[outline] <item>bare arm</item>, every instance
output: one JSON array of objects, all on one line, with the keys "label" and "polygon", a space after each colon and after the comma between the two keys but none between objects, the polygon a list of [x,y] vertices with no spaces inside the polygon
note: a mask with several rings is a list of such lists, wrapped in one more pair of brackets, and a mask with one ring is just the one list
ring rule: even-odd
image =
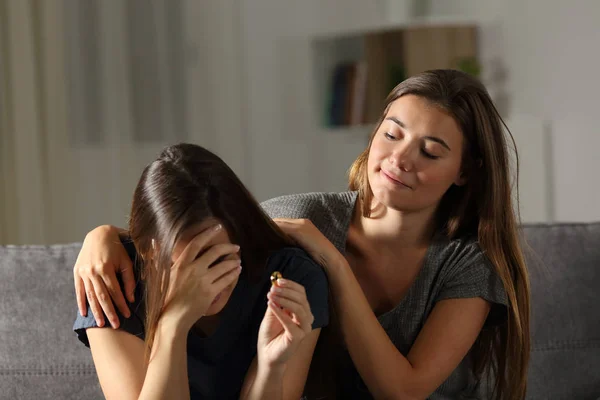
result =
[{"label": "bare arm", "polygon": [[321,329],[314,329],[314,330],[304,338],[297,351],[288,362],[285,367],[271,368],[267,366],[259,366],[258,361],[256,356],[250,367],[245,380],[240,398],[245,400],[264,399],[274,400],[281,399],[298,399],[302,396],[310,365],[314,351]]},{"label": "bare arm", "polygon": [[444,300],[437,303],[412,347],[407,357],[401,354],[389,338],[373,312],[359,284],[345,258],[333,245],[308,219],[275,219],[277,224],[308,251],[315,260],[319,260],[327,272],[330,286],[344,337],[351,357],[360,375],[375,398],[396,399],[418,399],[425,398],[444,382],[469,351],[479,334],[490,311],[490,304],[482,298],[456,299]]},{"label": "bare arm", "polygon": [[147,365],[144,359],[145,344],[141,339],[124,331],[99,328],[87,328],[87,333],[99,381],[106,399],[162,399],[166,398],[179,399],[189,399],[189,389],[187,373],[186,339],[187,335],[177,333],[172,330],[165,329],[159,325],[157,336],[150,361]]},{"label": "bare arm", "polygon": [[237,260],[225,260],[210,268],[220,257],[239,251],[239,246],[228,244],[212,245],[198,258],[198,253],[204,249],[214,235],[222,229],[220,225],[205,230],[192,239],[170,269],[170,284],[167,291],[167,298],[157,325],[156,334],[147,367],[145,365],[145,345],[141,339],[123,331],[98,328],[87,328],[88,336],[100,382],[106,397],[118,399],[189,399],[189,385],[187,371],[187,335],[191,327],[206,311],[217,294],[236,280],[241,268]]},{"label": "bare arm", "polygon": [[345,259],[328,269],[330,284],[336,300],[335,306],[340,316],[340,322],[350,355],[360,375],[375,398],[396,399],[424,399],[443,383],[466,355],[481,331],[490,309],[489,303],[480,298],[442,300],[435,306],[407,357],[403,356],[393,344],[378,321]]},{"label": "bare arm", "polygon": [[187,368],[187,330],[174,330],[170,329],[160,322],[157,330],[156,343],[152,349],[150,360],[146,374],[146,378],[139,398],[145,400],[162,399],[166,399],[164,398],[190,400],[189,386]]}]

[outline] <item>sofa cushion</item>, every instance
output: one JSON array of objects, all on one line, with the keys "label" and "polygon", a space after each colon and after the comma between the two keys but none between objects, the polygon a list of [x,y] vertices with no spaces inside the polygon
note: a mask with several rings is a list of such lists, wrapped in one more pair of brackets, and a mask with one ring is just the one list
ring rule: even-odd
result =
[{"label": "sofa cushion", "polygon": [[0,399],[103,399],[97,379],[90,351],[78,341],[72,327],[77,312],[72,277],[72,269],[81,244],[50,246],[0,246],[0,352]]},{"label": "sofa cushion", "polygon": [[600,223],[582,224],[524,225],[524,236],[530,248],[525,250],[531,277],[532,307],[531,331],[532,335],[532,352],[529,375],[528,399],[600,399]]},{"label": "sofa cushion", "polygon": [[[72,269],[81,244],[49,246],[0,246],[0,358],[0,399],[103,399],[89,350],[80,343],[71,329],[77,312],[72,277]],[[528,399],[596,399],[600,397],[600,291],[600,224],[525,225],[524,236],[530,247],[526,254],[531,276],[532,298],[532,354],[529,375]]]}]

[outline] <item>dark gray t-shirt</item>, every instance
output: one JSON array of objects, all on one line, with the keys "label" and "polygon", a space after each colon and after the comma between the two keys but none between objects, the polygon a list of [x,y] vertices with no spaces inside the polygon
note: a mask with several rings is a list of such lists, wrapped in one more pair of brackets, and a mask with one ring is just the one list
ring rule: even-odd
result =
[{"label": "dark gray t-shirt", "polygon": [[[205,337],[200,335],[193,330],[188,334],[187,350],[188,358],[188,375],[191,399],[237,399],[248,369],[257,351],[258,330],[267,308],[267,301],[266,297],[271,285],[269,277],[273,271],[280,271],[284,277],[304,285],[311,310],[314,316],[313,329],[324,327],[329,322],[328,299],[328,284],[323,269],[311,259],[305,251],[298,248],[287,247],[275,252],[269,257],[264,273],[264,278],[257,282],[250,282],[243,271],[230,299],[220,314],[219,326],[211,336]],[[145,312],[143,298],[143,281],[138,279],[135,292],[135,302],[130,304],[131,318],[125,319],[119,313],[120,329],[144,339],[144,324]],[[87,317],[81,317],[78,312],[73,328],[81,342],[90,347],[85,329],[97,326],[92,314],[89,311]],[[134,246],[130,243],[123,242],[132,260],[137,258]],[[136,277],[141,265],[136,264]]]},{"label": "dark gray t-shirt", "polygon": [[[436,236],[427,251],[423,265],[416,279],[401,302],[391,310],[379,316],[378,320],[398,350],[406,356],[410,350],[425,322],[437,302],[445,299],[482,297],[493,305],[487,324],[497,323],[507,317],[507,297],[500,278],[496,273],[492,265],[480,248],[476,238],[466,238],[451,241],[443,236]],[[311,220],[317,227],[336,247],[340,252],[345,253],[347,235],[357,198],[357,192],[343,192],[341,193],[311,193],[279,197],[262,203],[263,208],[273,218],[306,218]],[[470,357],[466,357],[446,381],[431,395],[430,399],[480,398],[475,379],[470,371],[469,365]],[[364,399],[372,398],[346,352],[346,363],[342,370],[340,399]]]}]

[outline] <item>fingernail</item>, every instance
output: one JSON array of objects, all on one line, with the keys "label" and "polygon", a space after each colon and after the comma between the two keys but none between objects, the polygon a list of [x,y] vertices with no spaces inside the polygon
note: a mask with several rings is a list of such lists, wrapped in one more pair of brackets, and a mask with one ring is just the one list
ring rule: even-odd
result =
[{"label": "fingernail", "polygon": [[234,245],[234,247],[235,251],[239,251],[240,247],[239,245]]},{"label": "fingernail", "polygon": [[282,291],[282,289],[278,287],[273,286],[272,285],[271,290],[276,293],[281,293]]},{"label": "fingernail", "polygon": [[127,311],[125,315],[126,318],[130,318],[131,314],[130,311]]},{"label": "fingernail", "polygon": [[283,279],[278,279],[277,282],[277,284],[281,286],[285,286],[286,285],[286,281]]},{"label": "fingernail", "polygon": [[220,231],[218,230],[222,229],[222,225],[221,224],[217,224],[213,229],[215,230],[213,231]]},{"label": "fingernail", "polygon": [[238,267],[238,272],[241,272],[242,270],[242,268],[241,263]]}]

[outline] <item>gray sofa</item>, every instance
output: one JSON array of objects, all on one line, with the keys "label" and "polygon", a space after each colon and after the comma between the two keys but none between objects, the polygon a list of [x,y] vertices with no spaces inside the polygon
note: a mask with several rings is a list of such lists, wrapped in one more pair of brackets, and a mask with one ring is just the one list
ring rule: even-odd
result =
[{"label": "gray sofa", "polygon": [[[97,399],[102,397],[89,350],[79,343],[71,329],[76,310],[72,280],[72,267],[81,244],[48,246],[0,246],[0,399]],[[529,378],[528,399],[600,399],[600,223],[589,224],[564,224],[524,226],[524,235],[531,249],[527,253],[531,272],[532,290],[532,325],[533,347]]]}]

